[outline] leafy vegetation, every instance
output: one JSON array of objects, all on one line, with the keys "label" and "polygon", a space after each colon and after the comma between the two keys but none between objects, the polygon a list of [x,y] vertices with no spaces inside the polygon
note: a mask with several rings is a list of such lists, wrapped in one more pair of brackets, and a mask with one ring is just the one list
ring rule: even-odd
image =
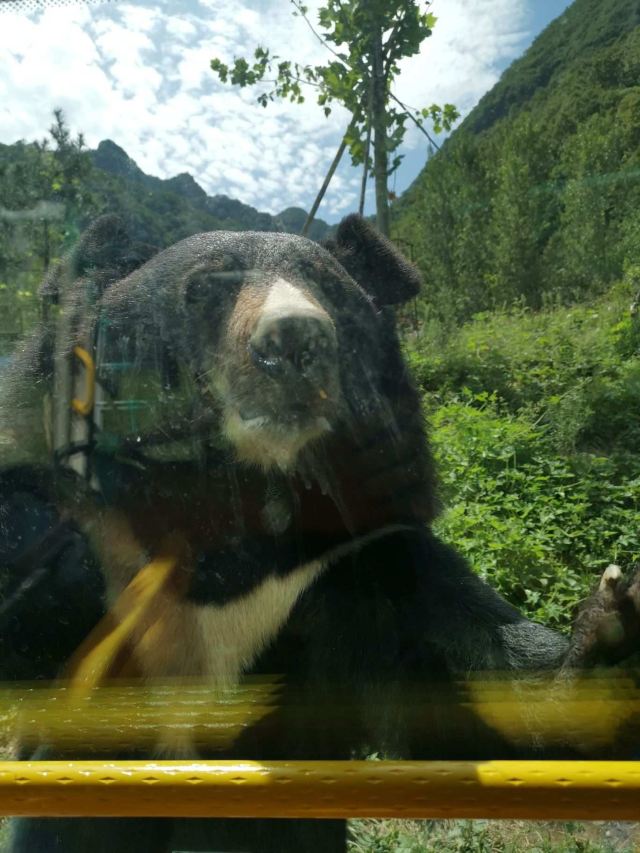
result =
[{"label": "leafy vegetation", "polygon": [[631,287],[626,281],[598,299],[566,309],[558,307],[536,312],[521,309],[478,315],[473,321],[447,332],[433,321],[406,339],[405,350],[424,395],[426,413],[430,419],[446,510],[438,524],[439,532],[467,556],[478,572],[530,617],[567,630],[575,606],[593,587],[597,576],[612,561],[629,570],[640,557],[640,317],[630,311]]},{"label": "leafy vegetation", "polygon": [[640,209],[640,12],[633,0],[576,0],[505,74],[426,167],[395,209],[394,230],[423,270],[427,286],[406,336],[406,352],[424,396],[440,470],[446,510],[438,524],[438,531],[466,554],[478,572],[531,617],[567,630],[576,604],[591,590],[599,573],[613,560],[629,570],[640,558]]},{"label": "leafy vegetation", "polygon": [[82,135],[72,139],[64,123],[61,111],[56,110],[49,138],[27,145],[20,143],[12,147],[0,146],[0,246],[0,345],[9,348],[13,339],[32,324],[36,315],[35,291],[51,260],[58,256],[64,243],[78,235],[76,224],[91,208],[91,194],[86,185],[90,164],[84,151],[84,141]]}]

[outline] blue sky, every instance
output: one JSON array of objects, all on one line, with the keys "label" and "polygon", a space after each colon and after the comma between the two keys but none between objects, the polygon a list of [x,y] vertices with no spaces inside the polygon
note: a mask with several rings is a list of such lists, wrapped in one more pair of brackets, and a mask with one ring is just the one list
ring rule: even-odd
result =
[{"label": "blue sky", "polygon": [[[0,142],[43,137],[55,107],[63,107],[72,130],[83,132],[91,148],[106,137],[120,144],[146,172],[165,177],[189,171],[209,194],[222,193],[274,213],[292,204],[309,208],[348,121],[347,113],[337,108],[327,120],[311,95],[303,105],[273,104],[265,109],[254,103],[259,90],[238,90],[220,84],[209,69],[209,60],[216,55],[227,62],[261,44],[281,56],[302,62],[322,63],[327,56],[301,19],[292,17],[288,0],[142,0],[135,3],[119,2],[50,6],[38,11],[3,11],[0,15]],[[394,88],[401,100],[415,106],[452,102],[465,115],[542,29],[565,9],[569,0],[434,0],[432,10],[438,19],[433,36],[425,41],[420,55],[406,60]],[[357,206],[360,174],[344,160],[318,214],[332,222]],[[426,160],[426,139],[411,129],[401,150],[406,158],[394,181],[396,193],[406,189]],[[311,17],[322,0],[309,0]]]}]

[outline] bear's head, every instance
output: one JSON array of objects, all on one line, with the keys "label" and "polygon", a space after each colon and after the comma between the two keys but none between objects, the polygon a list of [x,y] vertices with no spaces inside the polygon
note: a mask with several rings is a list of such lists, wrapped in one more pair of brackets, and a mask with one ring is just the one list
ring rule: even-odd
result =
[{"label": "bear's head", "polygon": [[[238,460],[266,469],[294,470],[308,451],[323,447],[334,435],[360,435],[365,428],[400,432],[417,414],[417,405],[399,353],[389,306],[415,296],[420,284],[419,274],[360,217],[344,219],[334,240],[325,247],[293,234],[218,232],[196,235],[169,248],[107,290],[99,308],[100,322],[108,324],[111,351],[127,349],[126,358],[145,376],[144,366],[165,361],[165,401],[182,406],[181,417],[196,419],[203,414],[189,407],[195,402],[213,419],[212,432],[232,447]],[[172,406],[157,410],[159,427]]]}]

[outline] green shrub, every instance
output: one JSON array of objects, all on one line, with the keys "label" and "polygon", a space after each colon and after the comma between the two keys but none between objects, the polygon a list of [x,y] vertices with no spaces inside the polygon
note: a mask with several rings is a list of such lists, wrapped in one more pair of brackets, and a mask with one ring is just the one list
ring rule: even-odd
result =
[{"label": "green shrub", "polygon": [[408,359],[424,394],[446,510],[437,524],[437,531],[460,550],[482,576],[529,616],[562,629],[568,628],[575,605],[592,590],[599,574],[612,560],[629,570],[640,558],[640,356],[629,286],[619,285],[591,305],[549,309],[535,314],[525,311],[481,315],[459,329],[440,330],[432,324],[404,344]]},{"label": "green shrub", "polygon": [[613,560],[628,568],[640,557],[640,459],[634,458],[638,469],[630,479],[610,458],[591,455],[560,456],[551,451],[544,429],[536,428],[521,417],[499,413],[494,398],[474,398],[442,404],[432,416],[432,440],[440,471],[443,494],[448,508],[436,526],[438,532],[468,557],[475,569],[507,598],[533,618],[565,629],[568,625],[574,605],[592,589],[598,574]]},{"label": "green shrub", "polygon": [[597,377],[604,381],[617,377],[626,360],[640,358],[640,328],[636,330],[636,319],[630,316],[629,307],[633,298],[630,287],[623,284],[612,289],[607,296],[592,303],[534,313],[523,309],[477,315],[473,321],[458,328],[440,329],[432,322],[423,326],[422,331],[406,341],[405,349],[409,362],[420,385],[426,392],[439,394],[458,393],[465,387],[474,394],[493,393],[513,412],[526,408],[541,415],[550,402],[575,391],[576,387]]}]

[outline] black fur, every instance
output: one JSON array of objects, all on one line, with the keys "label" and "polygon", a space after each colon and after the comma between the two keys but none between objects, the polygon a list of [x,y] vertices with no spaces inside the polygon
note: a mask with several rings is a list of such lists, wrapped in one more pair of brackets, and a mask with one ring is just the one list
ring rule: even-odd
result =
[{"label": "black fur", "polygon": [[75,525],[61,518],[52,496],[50,472],[18,468],[3,472],[0,481],[0,581],[2,585],[0,604],[0,680],[53,679],[63,663],[73,652],[103,614],[104,586],[100,570],[83,537]]}]

